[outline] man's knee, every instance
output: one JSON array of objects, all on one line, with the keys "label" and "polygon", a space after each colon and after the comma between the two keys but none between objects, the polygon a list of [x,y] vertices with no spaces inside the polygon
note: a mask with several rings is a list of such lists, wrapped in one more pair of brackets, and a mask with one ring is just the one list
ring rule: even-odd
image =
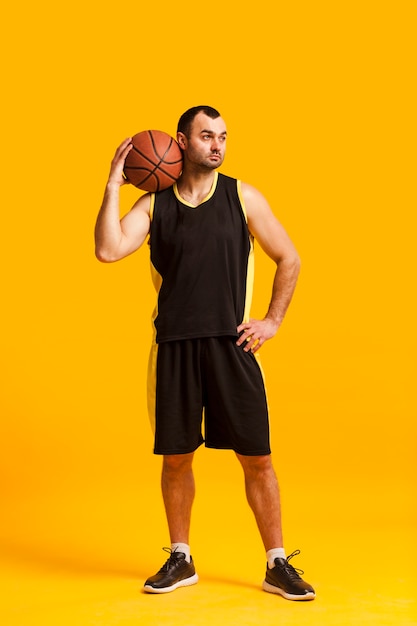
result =
[{"label": "man's knee", "polygon": [[247,475],[274,473],[274,470],[272,462],[271,455],[253,456],[248,456],[244,455],[236,454],[237,457],[240,462],[245,473]]},{"label": "man's knee", "polygon": [[176,473],[185,472],[191,469],[194,455],[194,452],[189,454],[164,455],[163,460],[163,472],[174,472]]}]

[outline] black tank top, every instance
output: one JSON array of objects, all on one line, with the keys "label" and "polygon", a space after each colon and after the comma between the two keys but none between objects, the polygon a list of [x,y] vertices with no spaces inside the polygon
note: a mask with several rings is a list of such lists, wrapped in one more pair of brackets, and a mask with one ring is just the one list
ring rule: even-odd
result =
[{"label": "black tank top", "polygon": [[151,207],[150,253],[153,278],[158,294],[158,300],[153,319],[158,343],[174,340],[230,335],[237,336],[237,326],[248,317],[252,293],[253,271],[250,261],[252,256],[253,242],[248,230],[239,181],[216,172],[211,192],[201,204],[195,207],[183,200],[179,195],[176,185],[152,195]]}]

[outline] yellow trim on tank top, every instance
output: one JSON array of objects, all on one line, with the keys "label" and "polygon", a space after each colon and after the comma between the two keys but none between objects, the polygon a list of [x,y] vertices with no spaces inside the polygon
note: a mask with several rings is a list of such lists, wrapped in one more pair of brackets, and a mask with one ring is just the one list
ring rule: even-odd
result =
[{"label": "yellow trim on tank top", "polygon": [[[250,248],[248,260],[246,290],[246,296],[243,322],[248,322],[250,319],[250,311],[252,302],[254,281],[254,238],[249,230],[250,244]],[[241,181],[237,179],[237,191],[246,223],[248,223],[247,213],[241,187]],[[255,352],[254,355],[257,361],[264,383],[266,396],[268,396],[266,386],[264,373],[261,362],[261,356],[259,352]]]},{"label": "yellow trim on tank top", "polygon": [[149,213],[150,219],[152,222],[154,212],[155,202],[155,193],[151,193],[150,196],[150,206]]},{"label": "yellow trim on tank top", "polygon": [[[253,294],[254,276],[254,239],[252,234],[249,231],[250,248],[248,260],[246,283],[246,295],[243,319],[242,322],[245,323],[249,321]],[[237,179],[237,191],[245,221],[248,223],[246,207],[241,187],[241,181]]]},{"label": "yellow trim on tank top", "polygon": [[241,185],[241,180],[238,179],[237,182],[237,191],[238,195],[242,208],[243,213],[245,218],[246,224],[248,221],[246,208],[242,192]]},{"label": "yellow trim on tank top", "polygon": [[187,201],[181,197],[178,190],[176,181],[173,186],[174,193],[178,200],[183,204],[191,208],[196,208],[211,198],[216,190],[218,178],[218,172],[215,170],[213,182],[210,190],[208,194],[202,201],[199,205],[194,205]]}]

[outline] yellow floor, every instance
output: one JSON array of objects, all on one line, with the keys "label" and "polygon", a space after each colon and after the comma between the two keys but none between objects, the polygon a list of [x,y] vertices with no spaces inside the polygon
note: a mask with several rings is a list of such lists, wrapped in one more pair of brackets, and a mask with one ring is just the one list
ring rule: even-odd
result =
[{"label": "yellow floor", "polygon": [[[163,596],[145,594],[140,590],[143,579],[156,568],[157,558],[135,565],[126,562],[110,563],[108,568],[90,563],[90,569],[84,564],[77,569],[77,563],[69,558],[67,563],[51,563],[41,557],[30,565],[11,561],[3,566],[0,580],[4,602],[2,622],[5,626],[60,625],[84,626],[129,624],[176,625],[223,624],[250,625],[254,624],[343,625],[385,625],[408,626],[417,623],[415,600],[415,586],[411,580],[411,564],[407,563],[407,554],[394,552],[393,559],[375,553],[370,547],[371,535],[356,534],[353,541],[359,550],[357,558],[352,557],[352,544],[344,549],[327,544],[321,551],[308,545],[308,578],[316,587],[317,599],[309,603],[290,602],[261,590],[262,566],[254,566],[255,559],[249,555],[236,557],[234,564],[224,557],[215,560],[207,554],[199,559],[200,583]],[[321,545],[329,540],[322,536]]]},{"label": "yellow floor", "polygon": [[[0,573],[1,606],[0,623],[5,626],[101,626],[132,625],[197,626],[201,624],[327,626],[349,625],[410,626],[417,623],[415,562],[417,557],[415,529],[403,521],[396,526],[391,519],[370,525],[371,515],[361,522],[359,517],[343,522],[343,513],[336,507],[332,515],[322,507],[330,500],[324,493],[321,498],[322,515],[315,515],[309,505],[303,512],[294,509],[286,514],[286,552],[299,548],[303,551],[293,564],[305,570],[305,578],[316,587],[317,600],[307,603],[295,603],[261,591],[265,563],[262,547],[242,493],[204,484],[200,490],[206,492],[197,498],[194,512],[192,549],[200,579],[198,584],[163,596],[144,594],[141,589],[144,579],[159,568],[167,555],[161,551],[166,533],[160,500],[142,490],[139,498],[128,492],[101,494],[75,494],[51,500],[18,502],[5,515],[13,525],[4,524],[0,550],[3,558]],[[212,514],[208,514],[207,499],[216,501]]]}]

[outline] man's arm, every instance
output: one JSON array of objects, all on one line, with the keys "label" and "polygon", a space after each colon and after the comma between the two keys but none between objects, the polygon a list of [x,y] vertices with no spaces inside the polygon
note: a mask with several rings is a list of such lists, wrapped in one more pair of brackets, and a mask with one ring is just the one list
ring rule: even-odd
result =
[{"label": "man's arm", "polygon": [[123,176],[123,169],[126,157],[132,146],[130,137],[118,147],[112,162],[109,176],[106,187],[102,205],[96,222],[95,233],[95,253],[98,259],[103,262],[114,262],[127,256],[139,248],[145,240],[150,228],[150,198],[149,194],[140,197],[130,211],[120,221],[119,208],[119,199],[120,187],[127,182]]},{"label": "man's arm", "polygon": [[263,320],[252,320],[237,327],[238,332],[244,331],[237,341],[237,345],[245,344],[244,350],[255,352],[262,346],[264,342],[274,336],[282,323],[294,292],[300,268],[300,260],[298,254],[287,233],[272,212],[266,200],[258,190],[242,182],[242,194],[244,199],[248,221],[248,228],[268,256],[276,263],[277,267],[273,283],[271,299],[268,310]]}]

